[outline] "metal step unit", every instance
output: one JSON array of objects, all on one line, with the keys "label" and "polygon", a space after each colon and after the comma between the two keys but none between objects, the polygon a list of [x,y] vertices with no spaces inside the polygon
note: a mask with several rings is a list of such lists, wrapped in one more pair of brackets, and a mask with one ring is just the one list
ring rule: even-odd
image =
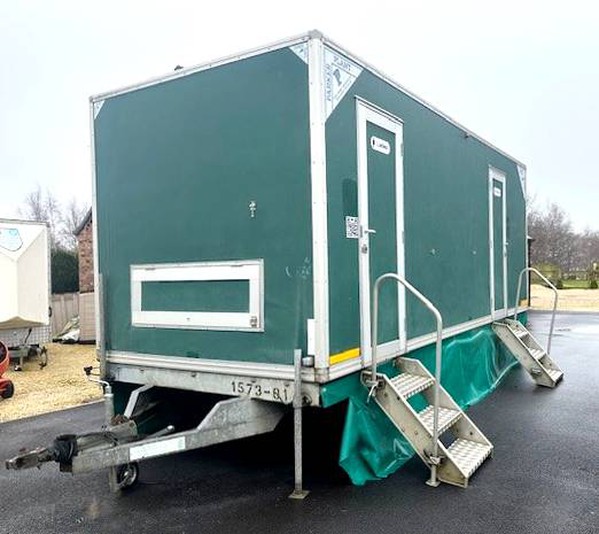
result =
[{"label": "metal step unit", "polygon": [[492,323],[492,328],[502,342],[518,360],[531,376],[538,385],[546,387],[553,388],[563,379],[564,373],[549,355],[547,350],[545,350],[526,328],[519,321],[512,319],[506,319]]},{"label": "metal step unit", "polygon": [[[451,434],[452,440],[447,447],[447,439],[438,439],[438,449],[437,458],[434,457],[432,447],[434,415],[434,393],[435,379],[419,360],[402,357],[395,362],[402,373],[392,379],[382,373],[378,375],[379,382],[373,393],[373,398],[393,423],[403,434],[423,461],[429,466],[436,465],[438,481],[467,488],[471,476],[493,452],[493,446],[443,387],[439,388],[438,435]],[[422,411],[416,411],[408,401],[413,396],[421,393],[429,404]]]},{"label": "metal step unit", "polygon": [[[373,398],[399,431],[404,435],[421,459],[430,469],[430,478],[426,484],[435,487],[442,482],[466,488],[472,475],[493,452],[493,445],[476,426],[441,385],[442,351],[442,335],[443,327],[441,313],[426,297],[397,273],[387,273],[380,276],[374,283],[372,313],[372,359],[371,368],[362,372],[362,382],[370,390],[368,399]],[[436,343],[435,376],[431,374],[419,360],[403,357],[396,359],[396,365],[401,374],[392,378],[383,373],[377,373],[379,297],[380,285],[387,280],[392,280],[404,286],[434,315],[436,323]],[[416,411],[409,399],[420,394],[427,404],[424,408]],[[448,432],[448,437],[440,438]]]}]

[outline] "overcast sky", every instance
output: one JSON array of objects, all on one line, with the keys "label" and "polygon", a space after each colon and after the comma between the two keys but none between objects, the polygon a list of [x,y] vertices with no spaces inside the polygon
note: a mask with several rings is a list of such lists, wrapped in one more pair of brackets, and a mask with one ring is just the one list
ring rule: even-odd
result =
[{"label": "overcast sky", "polygon": [[91,198],[88,107],[88,96],[171,71],[176,64],[189,66],[317,28],[455,119],[527,165],[529,191],[541,206],[548,201],[557,202],[568,212],[578,231],[588,226],[599,231],[599,175],[594,157],[599,148],[599,15],[592,2],[535,2],[504,0],[500,2],[430,1],[310,2],[142,1],[0,1],[0,217],[15,216],[26,194],[39,184],[65,203],[73,196],[88,204]]}]

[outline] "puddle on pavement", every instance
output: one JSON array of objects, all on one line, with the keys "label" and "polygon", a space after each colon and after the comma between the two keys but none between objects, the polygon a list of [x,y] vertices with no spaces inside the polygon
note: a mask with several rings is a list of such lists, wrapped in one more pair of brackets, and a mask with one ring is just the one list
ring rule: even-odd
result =
[{"label": "puddle on pavement", "polygon": [[599,325],[580,325],[582,326],[577,326],[570,329],[571,332],[575,333],[590,334],[594,334],[599,335]]}]

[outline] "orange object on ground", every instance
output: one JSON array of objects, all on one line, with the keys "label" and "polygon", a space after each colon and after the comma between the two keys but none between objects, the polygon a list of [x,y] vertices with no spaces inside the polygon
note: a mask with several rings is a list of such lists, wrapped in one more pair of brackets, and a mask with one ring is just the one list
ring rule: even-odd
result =
[{"label": "orange object on ground", "polygon": [[8,368],[10,363],[10,358],[9,351],[4,343],[0,341],[0,398],[9,398],[13,396],[14,392],[14,385],[12,381],[6,378],[2,378],[2,375],[6,372]]}]

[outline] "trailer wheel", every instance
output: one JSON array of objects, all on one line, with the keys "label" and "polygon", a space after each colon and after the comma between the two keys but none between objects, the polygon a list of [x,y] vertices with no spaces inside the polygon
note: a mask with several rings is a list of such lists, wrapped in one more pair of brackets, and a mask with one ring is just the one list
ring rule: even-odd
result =
[{"label": "trailer wheel", "polygon": [[132,488],[138,482],[139,472],[139,464],[136,462],[132,462],[132,463],[121,465],[117,467],[117,485],[120,490],[124,490]]},{"label": "trailer wheel", "polygon": [[44,345],[40,350],[39,357],[39,363],[40,369],[45,367],[48,363],[48,353],[47,349]]},{"label": "trailer wheel", "polygon": [[12,381],[7,381],[5,385],[5,389],[3,390],[1,394],[2,398],[6,399],[11,398],[14,394],[14,385]]}]

